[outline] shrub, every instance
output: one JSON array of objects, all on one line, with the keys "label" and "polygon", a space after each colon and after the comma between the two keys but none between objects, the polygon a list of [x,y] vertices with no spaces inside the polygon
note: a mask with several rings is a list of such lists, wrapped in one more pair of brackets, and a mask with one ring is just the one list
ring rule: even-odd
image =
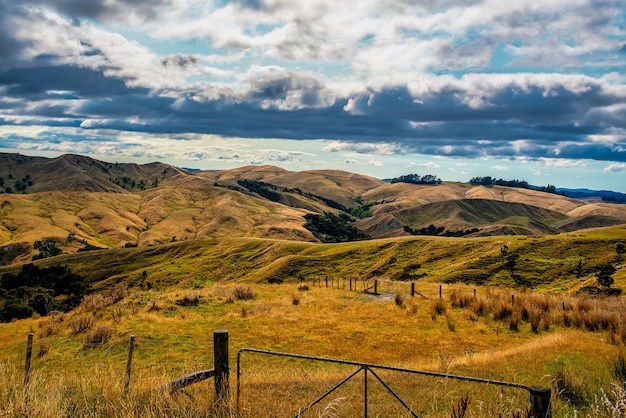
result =
[{"label": "shrub", "polygon": [[44,356],[49,352],[51,344],[47,341],[43,340],[39,342],[39,349],[37,353],[37,356],[40,358]]},{"label": "shrub", "polygon": [[111,308],[110,312],[112,319],[115,323],[119,323],[126,313],[126,309],[122,306],[115,306]]},{"label": "shrub", "polygon": [[60,328],[57,322],[51,320],[42,321],[39,325],[40,330],[39,333],[40,338],[44,338],[58,334]]},{"label": "shrub", "polygon": [[100,325],[91,333],[87,336],[84,342],[85,345],[102,345],[109,341],[112,336],[113,332],[109,326],[105,325]]},{"label": "shrub", "polygon": [[36,312],[33,308],[27,305],[18,303],[12,303],[4,306],[4,307],[0,312],[0,321],[5,322],[10,321],[14,319],[22,319],[29,318]]},{"label": "shrub", "polygon": [[196,306],[200,304],[201,298],[198,294],[193,293],[189,293],[185,295],[184,296],[184,297],[176,301],[175,303],[180,306]]},{"label": "shrub", "polygon": [[102,312],[106,307],[111,305],[113,301],[110,297],[106,298],[101,294],[92,294],[84,297],[80,305],[84,312],[89,312],[94,314]]},{"label": "shrub", "polygon": [[128,284],[125,282],[120,282],[110,290],[110,295],[113,301],[113,303],[116,303],[121,301],[127,296]]},{"label": "shrub", "polygon": [[251,300],[256,298],[256,293],[250,286],[242,285],[238,285],[233,288],[232,293],[235,299],[240,300]]},{"label": "shrub", "polygon": [[300,283],[298,287],[298,290],[301,291],[306,291],[310,290],[308,284],[304,283]]},{"label": "shrub", "polygon": [[93,327],[95,323],[95,317],[91,314],[81,314],[76,316],[69,321],[68,325],[71,330],[73,334],[79,334],[87,331]]}]

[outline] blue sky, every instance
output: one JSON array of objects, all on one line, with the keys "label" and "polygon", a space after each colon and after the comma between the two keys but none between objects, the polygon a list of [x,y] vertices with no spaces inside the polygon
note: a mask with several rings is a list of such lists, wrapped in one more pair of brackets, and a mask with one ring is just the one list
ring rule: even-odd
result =
[{"label": "blue sky", "polygon": [[290,170],[339,169],[385,178],[411,173],[434,174],[446,181],[466,181],[478,175],[524,180],[532,184],[626,191],[626,7],[622,1],[584,0],[551,0],[515,2],[498,0],[361,1],[333,0],[21,0],[0,0],[0,151],[49,156],[73,152],[108,161],[141,162],[160,161],[184,167],[218,169],[270,163]]}]

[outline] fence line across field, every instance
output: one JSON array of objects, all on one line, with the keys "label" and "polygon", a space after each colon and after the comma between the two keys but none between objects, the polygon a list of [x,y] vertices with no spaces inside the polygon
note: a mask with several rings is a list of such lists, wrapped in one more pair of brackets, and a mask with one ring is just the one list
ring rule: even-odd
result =
[{"label": "fence line across field", "polygon": [[[362,410],[367,418],[369,408],[380,407],[380,398],[385,392],[412,416],[418,416],[414,411],[414,401],[405,401],[406,397],[417,390],[429,397],[435,396],[427,391],[435,391],[434,387],[442,382],[427,382],[409,383],[407,378],[399,378],[392,373],[440,379],[446,382],[458,380],[475,384],[506,387],[510,389],[527,391],[530,395],[530,405],[536,416],[549,416],[550,410],[551,390],[547,388],[436,372],[415,370],[351,361],[277,352],[252,348],[244,348],[237,353],[237,385],[236,402],[238,408],[242,394],[248,395],[252,387],[259,391],[255,399],[259,402],[283,402],[280,391],[285,391],[288,401],[301,398],[293,394],[299,390],[305,390],[307,397],[316,392],[301,388],[310,383],[323,381],[323,390],[309,400],[307,404],[297,408],[297,417],[309,411],[321,401],[337,390],[359,391],[355,376],[362,374],[364,382]],[[209,369],[201,366],[205,363],[174,362],[185,367],[185,374],[176,378],[161,376],[164,381],[157,389],[167,390],[172,393],[204,380],[212,380],[215,391],[214,397],[216,402],[231,402],[228,343],[228,331],[218,330],[213,332],[213,368]],[[163,370],[164,363],[144,363],[135,361],[134,356],[138,350],[146,350],[136,346],[137,337],[130,335],[125,362],[119,357],[120,382],[123,382],[124,396],[130,390],[137,366],[144,368],[159,364]],[[252,362],[245,367],[242,364],[242,355],[260,355],[285,359],[286,363],[281,365],[284,375],[280,375],[279,368],[269,367],[263,362],[256,364]],[[24,385],[28,386],[32,369],[33,333],[28,333],[24,374]],[[261,379],[245,387],[248,392],[243,391],[242,376],[250,377],[250,369],[246,368],[251,365],[254,374],[254,367],[262,368]],[[312,363],[354,367],[358,368],[346,376],[345,371],[320,368]],[[283,406],[271,403],[267,408],[274,410]],[[107,366],[100,362],[92,362],[92,367]],[[263,392],[272,389],[279,391],[275,394]],[[83,361],[81,366],[87,368],[88,362]],[[292,410],[297,406],[292,405],[284,408]],[[195,367],[196,371],[190,373],[190,367]],[[310,362],[303,365],[296,362]],[[412,389],[407,391],[407,383]],[[335,379],[343,374],[343,378]]]}]

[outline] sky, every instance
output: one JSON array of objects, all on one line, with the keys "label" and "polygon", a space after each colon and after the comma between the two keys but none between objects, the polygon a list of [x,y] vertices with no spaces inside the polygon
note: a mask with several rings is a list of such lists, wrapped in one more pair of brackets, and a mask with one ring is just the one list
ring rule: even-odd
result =
[{"label": "sky", "polygon": [[433,174],[445,181],[465,181],[478,176],[523,180],[538,186],[603,189],[626,192],[626,4],[621,0],[374,0],[0,0],[0,151],[52,157],[71,152],[111,162],[163,162],[183,167],[207,170],[269,164],[290,170],[339,169],[384,179],[407,174]]}]

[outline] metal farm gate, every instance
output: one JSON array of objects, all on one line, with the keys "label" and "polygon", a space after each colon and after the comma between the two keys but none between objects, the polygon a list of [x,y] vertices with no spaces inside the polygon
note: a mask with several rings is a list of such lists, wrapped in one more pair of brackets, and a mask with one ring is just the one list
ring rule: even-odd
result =
[{"label": "metal farm gate", "polygon": [[381,417],[470,416],[528,416],[545,417],[550,416],[550,389],[542,387],[433,372],[407,369],[349,361],[316,357],[249,348],[243,348],[237,354],[237,409],[242,416],[259,417],[311,417],[332,416],[343,417],[372,416]]}]

